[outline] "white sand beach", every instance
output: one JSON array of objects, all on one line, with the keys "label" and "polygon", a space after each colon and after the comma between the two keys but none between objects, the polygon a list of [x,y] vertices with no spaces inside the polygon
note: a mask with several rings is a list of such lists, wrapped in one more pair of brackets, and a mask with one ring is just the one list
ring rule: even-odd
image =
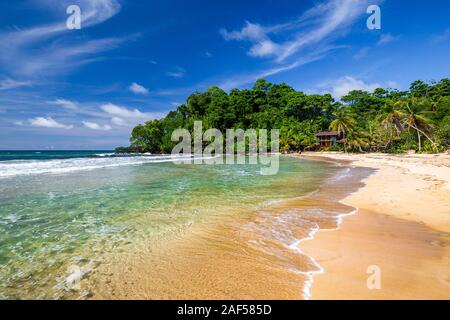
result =
[{"label": "white sand beach", "polygon": [[[318,157],[322,158],[351,161],[353,166],[375,168],[376,172],[365,180],[365,186],[341,202],[359,208],[356,215],[345,217],[339,230],[331,232],[318,232],[314,239],[303,243],[302,249],[317,260],[324,269],[324,273],[315,276],[312,291],[312,299],[450,299],[450,254],[449,245],[450,219],[450,156],[446,154],[432,155],[343,154],[339,153],[306,153],[301,156],[312,159]],[[366,285],[369,275],[367,271],[370,266],[378,266],[381,272],[381,288],[377,290],[369,290]]]}]

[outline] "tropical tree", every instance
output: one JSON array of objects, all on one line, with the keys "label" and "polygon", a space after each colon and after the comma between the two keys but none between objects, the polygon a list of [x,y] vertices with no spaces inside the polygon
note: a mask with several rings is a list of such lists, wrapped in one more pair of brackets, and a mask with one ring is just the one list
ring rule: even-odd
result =
[{"label": "tropical tree", "polygon": [[346,134],[351,133],[354,131],[356,125],[356,121],[349,113],[346,109],[341,109],[333,113],[334,119],[331,123],[329,127],[331,130],[336,131],[343,134],[344,136],[344,151],[347,152],[347,143]]},{"label": "tropical tree", "polygon": [[364,150],[368,149],[370,145],[370,141],[368,135],[362,132],[355,132],[354,130],[354,132],[348,135],[344,141],[350,150],[355,150],[360,152],[364,152]]},{"label": "tropical tree", "polygon": [[411,98],[398,102],[403,108],[403,117],[402,119],[405,126],[415,131],[417,135],[418,143],[418,151],[421,152],[422,150],[422,146],[421,135],[427,138],[430,142],[435,150],[437,151],[437,147],[436,144],[431,137],[429,133],[433,126],[432,122],[427,117],[423,115],[423,111],[421,111],[420,106],[421,101],[417,98],[411,97]]},{"label": "tropical tree", "polygon": [[417,148],[421,151],[436,151],[450,147],[450,79],[427,83],[420,81],[415,81],[407,91],[377,88],[372,92],[357,90],[351,91],[337,103],[330,94],[308,94],[298,91],[286,84],[274,84],[260,78],[251,89],[233,89],[229,93],[217,87],[212,87],[202,92],[196,92],[190,95],[185,104],[181,104],[162,119],[148,121],[132,129],[129,148],[120,148],[119,151],[149,152],[170,152],[174,145],[171,136],[175,129],[182,128],[192,132],[195,121],[203,121],[203,130],[214,127],[223,131],[227,129],[281,129],[281,147],[285,150],[308,150],[317,146],[316,133],[328,129],[344,134],[344,150],[366,151],[371,150],[389,152],[402,152],[411,148]]},{"label": "tropical tree", "polygon": [[401,120],[404,116],[404,112],[398,108],[392,100],[388,100],[382,109],[381,113],[378,117],[378,119],[385,129],[389,129],[393,127],[399,132],[403,132],[405,128],[404,127]]}]

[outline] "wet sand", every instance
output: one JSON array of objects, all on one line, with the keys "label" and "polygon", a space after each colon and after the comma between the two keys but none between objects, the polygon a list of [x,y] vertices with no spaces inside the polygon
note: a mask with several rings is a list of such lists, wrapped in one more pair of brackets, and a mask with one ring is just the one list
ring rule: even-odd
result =
[{"label": "wet sand", "polygon": [[[330,179],[325,181],[320,190],[310,195],[272,205],[257,212],[235,212],[216,218],[205,223],[193,225],[182,233],[151,247],[145,246],[138,248],[133,244],[124,252],[118,252],[110,264],[102,264],[90,279],[89,290],[93,299],[292,299],[290,300],[309,298],[309,291],[313,273],[320,272],[320,266],[310,257],[299,250],[297,241],[307,238],[315,227],[331,229],[336,228],[340,215],[352,212],[354,208],[338,203],[339,199],[362,186],[360,180],[370,174],[368,170],[354,169],[353,175],[346,175],[339,179]],[[346,172],[343,167],[339,172]]]},{"label": "wet sand", "polygon": [[[344,218],[340,229],[333,232],[319,232],[312,241],[304,242],[301,246],[303,251],[314,257],[324,269],[324,273],[315,275],[312,290],[312,299],[450,299],[450,251],[449,246],[450,200],[450,191],[448,187],[449,157],[445,155],[435,156],[348,155],[335,154],[307,154],[308,157],[325,157],[329,159],[352,160],[354,165],[373,168],[378,171],[365,180],[365,187],[343,200],[346,204],[360,208],[356,215]],[[368,267],[376,265],[381,272],[381,289],[369,290],[367,285]]]}]

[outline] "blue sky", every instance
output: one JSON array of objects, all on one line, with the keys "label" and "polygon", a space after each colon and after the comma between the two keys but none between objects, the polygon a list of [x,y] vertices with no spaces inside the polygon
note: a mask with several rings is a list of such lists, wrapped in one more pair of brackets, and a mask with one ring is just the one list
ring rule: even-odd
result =
[{"label": "blue sky", "polygon": [[[119,145],[127,145],[130,131],[133,126],[146,120],[160,117],[184,101],[191,92],[217,85],[225,89],[249,87],[260,76],[272,82],[285,82],[307,93],[331,93],[337,99],[351,89],[373,89],[380,86],[404,89],[414,80],[437,80],[450,76],[450,2],[438,0],[419,1],[395,0],[350,0],[296,1],[274,0],[242,1],[215,1],[55,0],[21,0],[0,2],[0,149],[111,149]],[[373,4],[381,6],[382,30],[370,30],[366,27],[367,7]],[[67,7],[74,4],[80,7],[82,15],[81,31],[66,29]]]}]

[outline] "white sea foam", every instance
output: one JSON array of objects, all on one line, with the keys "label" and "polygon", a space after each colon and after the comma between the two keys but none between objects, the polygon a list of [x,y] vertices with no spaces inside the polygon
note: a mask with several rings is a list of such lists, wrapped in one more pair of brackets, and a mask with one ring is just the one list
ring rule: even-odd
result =
[{"label": "white sea foam", "polygon": [[125,157],[110,157],[88,158],[81,158],[46,160],[24,160],[6,161],[0,162],[0,178],[4,178],[27,175],[46,174],[60,174],[78,171],[82,171],[122,166],[136,165],[140,165],[148,163],[153,163],[172,162],[176,160],[188,159],[192,156],[184,156],[174,157],[170,156],[147,156]]},{"label": "white sea foam", "polygon": [[[256,235],[258,239],[251,241],[251,245],[264,253],[275,256],[284,262],[290,272],[307,277],[301,289],[303,298],[307,300],[311,298],[311,288],[313,284],[315,275],[323,273],[325,270],[314,258],[301,250],[301,243],[305,241],[314,239],[318,232],[339,230],[344,217],[354,215],[358,212],[358,208],[350,206],[339,200],[338,202],[349,207],[349,211],[343,212],[337,211],[333,212],[328,209],[325,211],[320,208],[300,208],[276,214],[264,211],[260,212],[257,221],[245,225],[244,228],[252,232],[253,237]],[[273,243],[283,246],[293,253],[302,255],[309,260],[310,267],[305,270],[303,270],[293,263],[289,263],[289,258]],[[353,175],[351,168],[344,168],[329,180],[333,184],[337,182],[341,183]],[[322,224],[317,222],[324,220],[325,221],[334,221],[336,227],[332,228],[321,227]],[[319,189],[296,199],[299,200],[313,196],[320,192]],[[306,230],[303,234],[297,230],[300,229]]]}]

